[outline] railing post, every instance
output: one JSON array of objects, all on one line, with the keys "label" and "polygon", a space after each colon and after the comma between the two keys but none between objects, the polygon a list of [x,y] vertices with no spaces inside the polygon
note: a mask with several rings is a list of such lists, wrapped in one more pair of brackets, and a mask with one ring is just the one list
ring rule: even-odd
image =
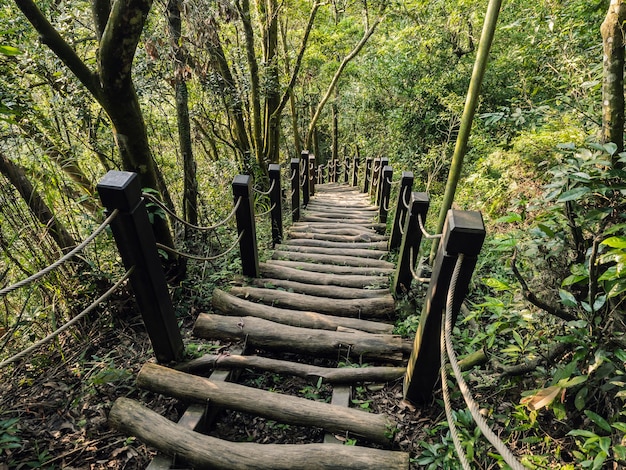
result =
[{"label": "railing post", "polygon": [[301,167],[305,170],[303,171],[302,196],[302,203],[305,208],[308,204],[310,196],[309,169],[309,151],[301,151]]},{"label": "railing post", "polygon": [[380,193],[379,214],[379,223],[386,223],[387,221],[390,201],[391,183],[393,175],[392,167],[387,165],[383,168],[382,172]]},{"label": "railing post", "polygon": [[316,158],[314,154],[310,154],[309,156],[308,163],[309,178],[310,186],[310,196],[313,196],[315,193],[315,173],[316,175],[315,166],[315,160]]},{"label": "railing post", "polygon": [[382,169],[381,162],[381,158],[374,158],[372,166],[372,178],[370,192],[370,196],[374,196],[377,202],[378,196],[378,186]]},{"label": "railing post", "polygon": [[409,207],[412,187],[414,180],[414,176],[412,172],[402,172],[401,182],[398,196],[398,200],[394,217],[394,222],[392,228],[392,232],[389,244],[389,249],[394,250],[400,246],[402,238],[401,230],[404,228],[407,212]]},{"label": "railing post", "polygon": [[292,158],[290,162],[291,176],[291,203],[292,219],[292,223],[299,221],[300,217],[300,177],[299,164],[300,160],[297,158]]},{"label": "railing post", "polygon": [[259,271],[259,265],[254,210],[254,200],[252,196],[252,177],[249,175],[237,175],[234,179],[232,185],[234,200],[235,205],[240,198],[242,199],[236,212],[236,216],[238,235],[241,237],[239,243],[243,275],[251,277],[258,277]]},{"label": "railing post", "polygon": [[453,323],[457,316],[464,298],[468,291],[469,283],[485,238],[485,230],[481,214],[473,211],[449,210],[447,216],[434,265],[430,283],[415,339],[413,350],[408,364],[404,384],[404,394],[406,399],[414,403],[423,403],[430,400],[440,372],[440,341],[442,318],[446,307],[447,295],[457,258],[460,254],[464,255],[461,271],[456,285],[455,300],[452,310]]},{"label": "railing post", "polygon": [[380,206],[382,198],[383,178],[383,171],[385,167],[389,165],[389,159],[385,157],[380,159],[380,169],[379,173],[377,186],[377,190],[375,194],[376,198],[376,204]]},{"label": "railing post", "polygon": [[347,183],[349,182],[350,168],[350,159],[346,156],[344,159],[344,166],[343,164],[344,170],[344,183],[348,184]]},{"label": "railing post", "polygon": [[280,165],[276,164],[270,164],[268,168],[270,187],[272,187],[270,194],[271,213],[272,237],[273,247],[282,242],[283,237],[282,210],[281,185],[281,172]]},{"label": "railing post", "polygon": [[419,253],[422,236],[418,218],[421,217],[422,221],[426,221],[426,216],[428,212],[430,201],[428,193],[422,192],[412,192],[410,198],[409,206],[410,208],[403,226],[404,233],[403,234],[398,258],[398,262],[393,282],[392,291],[397,295],[407,292],[410,288],[413,277],[411,270],[411,266],[415,266]]},{"label": "railing post", "polygon": [[356,188],[357,186],[358,188],[358,167],[359,161],[357,157],[358,156],[354,156],[352,162],[352,186]]},{"label": "railing post", "polygon": [[119,214],[111,223],[111,228],[123,262],[127,270],[134,267],[130,280],[133,291],[156,357],[159,362],[165,363],[182,360],[184,349],[182,338],[174,311],[165,276],[158,254],[155,237],[149,220],[138,177],[136,173],[120,171],[109,171],[96,186],[101,200],[108,213],[119,210]]},{"label": "railing post", "polygon": [[370,189],[370,184],[373,179],[372,173],[373,159],[372,157],[368,157],[366,158],[365,167],[364,184],[364,188],[363,192],[365,193],[369,193]]}]

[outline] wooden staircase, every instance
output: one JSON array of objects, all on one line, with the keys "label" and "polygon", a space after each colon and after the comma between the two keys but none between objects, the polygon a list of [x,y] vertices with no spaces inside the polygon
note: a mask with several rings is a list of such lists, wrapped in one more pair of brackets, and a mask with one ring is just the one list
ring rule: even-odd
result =
[{"label": "wooden staircase", "polygon": [[[331,183],[318,186],[299,222],[293,224],[285,241],[276,247],[271,259],[260,265],[261,278],[251,279],[227,292],[216,288],[212,300],[215,313],[200,313],[193,330],[195,336],[209,340],[235,341],[243,347],[225,354],[205,356],[172,369],[154,364],[145,364],[137,379],[140,387],[193,403],[178,423],[174,423],[132,400],[119,398],[111,411],[110,420],[114,426],[164,452],[148,468],[172,468],[172,455],[195,468],[307,469],[311,468],[382,469],[409,468],[409,454],[392,450],[395,424],[392,418],[350,407],[352,384],[363,382],[385,382],[404,376],[406,361],[411,351],[411,343],[392,334],[395,304],[389,289],[389,276],[395,266],[387,260],[387,237],[383,235],[385,226],[377,222],[377,208],[371,206],[368,196],[351,187]],[[324,443],[298,444],[261,444],[225,441],[199,432],[222,407],[268,418],[286,424],[323,428],[326,432]],[[316,383],[322,381],[333,386],[331,404],[276,393],[234,383],[242,367],[301,377]],[[327,358],[328,365],[339,362],[367,363],[368,367],[342,368],[314,365],[319,358]],[[340,445],[346,434],[357,439],[357,446]],[[296,353],[299,357],[298,363],[277,357],[293,358]]]}]

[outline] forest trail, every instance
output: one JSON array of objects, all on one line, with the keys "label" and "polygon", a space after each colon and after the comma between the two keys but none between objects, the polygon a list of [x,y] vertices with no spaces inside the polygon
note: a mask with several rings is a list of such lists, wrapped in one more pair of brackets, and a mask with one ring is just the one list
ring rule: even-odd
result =
[{"label": "forest trail", "polygon": [[[330,183],[317,186],[299,222],[292,224],[285,240],[277,246],[271,258],[260,265],[261,278],[247,280],[227,292],[216,288],[213,294],[214,313],[200,313],[193,330],[194,336],[210,340],[235,341],[236,346],[217,355],[207,355],[173,369],[146,363],[136,381],[143,388],[193,403],[177,425],[132,400],[119,399],[109,415],[113,424],[167,454],[174,455],[198,467],[209,465],[213,468],[344,468],[409,468],[409,453],[390,450],[396,426],[393,417],[352,407],[354,385],[365,382],[382,383],[402,378],[411,348],[410,342],[392,334],[395,303],[389,289],[389,277],[395,265],[387,260],[387,237],[378,232],[384,232],[384,224],[377,223],[378,208],[372,206],[368,195],[344,185]],[[191,431],[210,432],[208,403],[219,407],[263,417],[286,425],[322,428],[326,434],[322,443],[293,444],[258,444],[223,440],[214,430],[210,436]],[[310,384],[332,384],[331,403],[278,393],[235,383],[242,369],[299,377]],[[170,468],[172,460],[164,455],[155,459],[149,469]],[[358,445],[331,445],[357,441]]]}]

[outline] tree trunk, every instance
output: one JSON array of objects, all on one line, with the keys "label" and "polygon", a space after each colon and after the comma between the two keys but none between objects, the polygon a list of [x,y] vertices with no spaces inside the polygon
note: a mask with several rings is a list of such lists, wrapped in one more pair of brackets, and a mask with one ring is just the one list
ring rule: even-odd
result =
[{"label": "tree trunk", "polygon": [[186,53],[180,44],[182,33],[182,26],[180,6],[179,2],[175,0],[169,0],[167,5],[169,29],[171,43],[174,54],[174,75],[177,117],[177,123],[180,149],[183,161],[183,211],[185,220],[196,226],[198,222],[198,210],[197,206],[198,194],[198,189],[196,175],[196,166],[192,149],[191,130],[188,103],[188,91],[185,79],[187,63]]},{"label": "tree trunk", "polygon": [[137,436],[146,443],[170,455],[179,457],[188,462],[196,469],[241,470],[303,470],[310,469],[312,464],[319,470],[364,469],[408,469],[410,454],[401,452],[367,448],[360,446],[334,446],[322,444],[277,444],[235,443],[200,434],[186,429],[170,421],[133,400],[120,397],[114,404],[109,415],[109,419],[113,427],[130,435]]},{"label": "tree trunk", "polygon": [[15,164],[4,154],[0,152],[0,171],[17,190],[31,211],[43,226],[47,227],[51,236],[62,251],[66,252],[73,248],[76,244],[72,237],[62,224],[58,221],[39,193],[34,188],[26,176],[23,168]]},{"label": "tree trunk", "polygon": [[618,146],[615,156],[624,149],[624,32],[624,24],[626,20],[626,4],[621,0],[612,0],[605,19],[601,26],[604,53],[602,95],[603,102],[602,111],[602,143],[612,142]]},{"label": "tree trunk", "polygon": [[344,353],[353,358],[365,358],[369,360],[378,360],[386,362],[399,363],[410,353],[412,345],[398,336],[392,335],[320,330],[290,326],[254,317],[228,317],[210,314],[200,314],[193,328],[193,334],[201,338],[229,340],[246,340],[248,347],[282,351],[336,358]]}]

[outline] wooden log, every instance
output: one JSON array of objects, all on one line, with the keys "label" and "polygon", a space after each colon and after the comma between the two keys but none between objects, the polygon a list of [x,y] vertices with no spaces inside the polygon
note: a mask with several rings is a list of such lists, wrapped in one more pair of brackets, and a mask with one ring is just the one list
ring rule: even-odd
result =
[{"label": "wooden log", "polygon": [[300,239],[312,239],[346,243],[363,242],[370,242],[387,241],[389,237],[375,233],[363,233],[354,235],[336,234],[322,233],[311,231],[306,232],[302,231],[291,230],[289,234],[291,238]]},{"label": "wooden log", "polygon": [[315,213],[328,214],[347,215],[353,217],[357,215],[363,217],[376,217],[376,211],[373,206],[363,206],[351,205],[353,206],[340,205],[333,203],[322,204],[310,203],[307,207],[307,213],[317,212]]},{"label": "wooden log", "polygon": [[292,352],[326,357],[337,358],[339,354],[347,353],[353,357],[361,357],[373,360],[387,361],[398,364],[411,349],[411,343],[396,335],[387,335],[363,333],[352,333],[302,328],[285,325],[254,317],[229,317],[211,314],[201,313],[196,321],[193,330],[195,336],[207,339],[238,340],[246,340],[249,346],[270,350],[288,351]]},{"label": "wooden log", "polygon": [[389,430],[395,428],[395,423],[387,416],[364,412],[357,409],[347,409],[334,407],[330,404],[263,390],[227,382],[214,382],[209,379],[189,374],[152,363],[145,363],[137,377],[137,384],[141,388],[194,403],[205,403],[209,400],[219,406],[275,420],[282,423],[305,426],[319,427],[334,432],[352,432],[372,442],[384,445],[390,445]]},{"label": "wooden log", "polygon": [[232,287],[230,293],[236,296],[258,301],[274,306],[321,313],[346,317],[365,318],[371,318],[392,317],[395,307],[395,303],[393,298],[390,294],[386,296],[363,299],[335,299],[262,288],[250,287]]},{"label": "wooden log", "polygon": [[192,373],[203,373],[218,368],[240,369],[247,368],[300,377],[315,383],[322,377],[324,383],[337,384],[349,384],[361,382],[387,382],[395,380],[403,376],[406,371],[405,367],[388,367],[384,366],[372,367],[351,367],[333,368],[317,366],[301,363],[268,358],[260,356],[248,356],[224,354],[220,355],[205,355],[201,357],[184,363],[178,364],[175,368],[180,371]]},{"label": "wooden log", "polygon": [[380,236],[372,230],[364,227],[360,228],[342,227],[341,226],[337,227],[337,224],[333,224],[333,228],[322,228],[317,224],[299,225],[293,224],[291,228],[293,232],[302,233],[327,234],[360,236],[367,235],[374,235]]},{"label": "wooden log", "polygon": [[287,251],[276,250],[272,257],[274,259],[296,261],[313,262],[347,266],[392,269],[394,268],[394,264],[387,261],[349,256],[331,255],[308,253],[302,253]]},{"label": "wooden log", "polygon": [[196,469],[253,470],[307,470],[313,467],[320,470],[341,469],[408,469],[409,461],[409,453],[352,446],[330,446],[322,444],[277,444],[235,443],[204,435],[185,429],[131,399],[119,397],[114,404],[109,415],[109,423],[116,429],[129,435],[136,436],[143,442],[173,456],[177,456],[188,462]]},{"label": "wooden log", "polygon": [[316,273],[336,274],[342,277],[353,275],[360,276],[377,276],[381,279],[382,285],[387,285],[386,275],[393,273],[393,268],[365,267],[325,264],[320,264],[294,261],[275,259],[270,259],[265,262],[266,265],[279,266],[296,270],[305,271]]},{"label": "wooden log", "polygon": [[272,263],[260,263],[260,269],[261,275],[268,278],[285,280],[321,286],[326,286],[326,285],[361,289],[368,288],[377,290],[389,286],[389,282],[388,277],[384,276],[330,274],[306,271],[306,266],[300,266],[299,270],[294,264],[289,267]]},{"label": "wooden log", "polygon": [[306,328],[330,330],[336,330],[340,327],[353,328],[363,332],[389,334],[393,331],[393,325],[383,323],[344,317],[326,315],[314,312],[278,308],[245,300],[227,293],[219,289],[215,289],[212,298],[212,304],[214,309],[228,316],[251,316],[287,325]]},{"label": "wooden log", "polygon": [[376,230],[375,224],[360,225],[347,222],[342,223],[338,221],[328,223],[314,222],[299,222],[295,223],[290,227],[294,230],[301,231],[307,231],[317,229],[328,229],[343,230],[350,229],[359,230],[363,232],[372,233],[372,230]]},{"label": "wooden log", "polygon": [[[358,220],[362,219],[372,221],[375,219],[374,215],[366,214],[351,214],[342,212],[318,211],[313,211],[308,209],[305,212],[305,217],[318,217],[328,219],[335,219],[344,221]],[[304,217],[303,220],[307,220]]]},{"label": "wooden log", "polygon": [[379,297],[390,295],[389,289],[366,289],[360,288],[342,287],[330,285],[320,285],[310,284],[271,278],[256,278],[250,280],[250,284],[256,287],[271,289],[277,288],[285,291],[314,296],[331,298],[332,299],[363,299]]},{"label": "wooden log", "polygon": [[322,240],[302,239],[291,239],[285,240],[284,244],[291,245],[310,246],[330,248],[349,249],[369,249],[386,251],[387,247],[387,242],[351,242],[347,243],[343,242],[335,242]]},{"label": "wooden log", "polygon": [[308,222],[336,223],[349,223],[359,225],[364,225],[370,227],[374,226],[379,227],[384,224],[375,223],[372,219],[362,219],[364,218],[345,220],[347,219],[341,219],[329,217],[324,217],[317,215],[303,215],[300,219],[301,221]]},{"label": "wooden log", "polygon": [[388,251],[363,249],[353,248],[345,252],[341,249],[335,248],[311,246],[305,246],[286,244],[281,244],[276,247],[277,250],[298,252],[303,253],[312,253],[330,255],[335,255],[348,254],[354,257],[377,259],[383,259],[388,255]]}]

